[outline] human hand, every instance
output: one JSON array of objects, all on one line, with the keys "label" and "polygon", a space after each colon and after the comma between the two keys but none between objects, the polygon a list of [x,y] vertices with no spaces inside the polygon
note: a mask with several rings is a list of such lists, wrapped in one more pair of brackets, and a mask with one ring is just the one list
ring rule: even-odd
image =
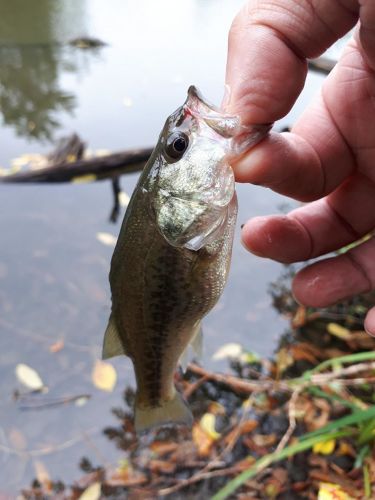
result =
[{"label": "human hand", "polygon": [[[273,122],[288,113],[303,87],[307,71],[306,58],[316,57],[359,22],[354,35],[336,66],[325,81],[319,96],[304,112],[290,133],[273,133],[233,165],[237,181],[263,185],[285,195],[309,203],[285,215],[252,218],[242,229],[243,244],[253,253],[286,263],[306,260],[331,252],[359,239],[375,228],[375,2],[370,0],[249,0],[234,21],[230,30],[226,82],[231,91],[222,104],[227,112],[239,114],[244,124]],[[372,290],[375,286],[375,241],[373,237],[343,254],[321,260],[301,270],[294,279],[293,292],[297,300],[306,305],[322,307],[354,294]],[[365,323],[366,330],[375,336],[375,307],[368,312]]]}]

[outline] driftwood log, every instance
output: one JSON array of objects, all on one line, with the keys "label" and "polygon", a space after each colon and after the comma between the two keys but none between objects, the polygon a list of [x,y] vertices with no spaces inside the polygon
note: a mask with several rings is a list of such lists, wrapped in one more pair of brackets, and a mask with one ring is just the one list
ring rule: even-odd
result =
[{"label": "driftwood log", "polygon": [[137,149],[110,154],[105,156],[86,159],[80,159],[70,162],[51,163],[51,165],[37,170],[24,171],[0,177],[0,183],[48,183],[71,182],[87,179],[89,181],[103,180],[110,178],[114,178],[126,173],[141,171],[151,154],[153,148],[149,148]]}]

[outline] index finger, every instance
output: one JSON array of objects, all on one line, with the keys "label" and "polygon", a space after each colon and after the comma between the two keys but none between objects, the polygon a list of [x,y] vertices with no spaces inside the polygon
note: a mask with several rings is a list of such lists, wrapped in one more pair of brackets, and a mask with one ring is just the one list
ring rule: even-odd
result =
[{"label": "index finger", "polygon": [[269,123],[281,118],[288,113],[303,87],[307,71],[306,58],[317,57],[329,46],[353,27],[358,19],[359,6],[357,0],[323,0],[314,3],[306,0],[249,0],[233,21],[229,36],[226,83],[229,90],[222,104],[227,112],[240,115],[244,124]]}]

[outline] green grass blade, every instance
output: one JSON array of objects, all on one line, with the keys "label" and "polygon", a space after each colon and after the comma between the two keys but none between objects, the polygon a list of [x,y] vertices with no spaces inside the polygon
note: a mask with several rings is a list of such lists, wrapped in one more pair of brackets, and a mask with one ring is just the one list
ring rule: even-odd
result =
[{"label": "green grass blade", "polygon": [[360,410],[356,411],[349,415],[336,420],[332,422],[321,428],[301,436],[300,440],[302,441],[309,438],[327,433],[328,432],[335,431],[345,426],[348,426],[358,424],[373,418],[375,417],[375,405],[365,410]]},{"label": "green grass blade", "polygon": [[285,448],[279,452],[276,452],[266,455],[253,464],[248,470],[246,470],[229,482],[210,499],[212,500],[224,500],[244,483],[258,474],[262,470],[274,463],[289,457],[313,447],[317,443],[329,440],[352,435],[354,430],[348,430],[330,433],[323,435],[315,436]]},{"label": "green grass blade", "polygon": [[367,361],[375,359],[375,351],[366,351],[358,353],[337,357],[330,359],[324,361],[312,369],[306,372],[302,375],[301,379],[306,381],[310,379],[311,375],[324,370],[338,364],[354,363]]}]

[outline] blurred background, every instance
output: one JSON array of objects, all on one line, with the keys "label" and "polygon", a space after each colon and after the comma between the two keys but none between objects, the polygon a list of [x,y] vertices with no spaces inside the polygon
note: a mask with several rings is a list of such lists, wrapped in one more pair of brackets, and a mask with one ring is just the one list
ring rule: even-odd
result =
[{"label": "blurred background", "polygon": [[[110,310],[108,278],[109,264],[122,216],[115,225],[108,220],[113,201],[110,182],[88,184],[32,185],[0,185],[0,482],[0,497],[14,494],[44,468],[51,476],[69,481],[77,477],[77,465],[82,455],[91,455],[103,464],[115,462],[120,454],[102,434],[102,428],[113,420],[110,409],[117,405],[125,387],[134,385],[131,363],[124,358],[111,361],[118,382],[103,389],[94,373],[100,359],[102,338]],[[50,152],[59,138],[77,132],[95,154],[154,145],[166,117],[184,101],[188,85],[195,84],[210,101],[219,104],[223,93],[228,28],[242,2],[235,0],[139,0],[135,3],[128,0],[11,0],[0,0],[0,168],[17,170],[26,155]],[[238,228],[251,216],[289,210],[294,203],[261,187],[238,185],[240,209],[229,282],[221,301],[204,322],[204,366],[221,370],[227,363],[213,359],[213,355],[224,343],[235,342],[263,356],[271,356],[285,327],[285,320],[272,308],[268,288],[283,272],[282,265],[252,256],[241,247]],[[309,74],[304,91],[290,115],[274,127],[278,130],[291,124],[317,92],[323,80],[320,74]],[[34,369],[48,389],[39,406],[20,374],[20,364]],[[121,189],[130,196],[139,174],[131,174],[121,177]],[[81,39],[95,40],[89,47]]]}]

